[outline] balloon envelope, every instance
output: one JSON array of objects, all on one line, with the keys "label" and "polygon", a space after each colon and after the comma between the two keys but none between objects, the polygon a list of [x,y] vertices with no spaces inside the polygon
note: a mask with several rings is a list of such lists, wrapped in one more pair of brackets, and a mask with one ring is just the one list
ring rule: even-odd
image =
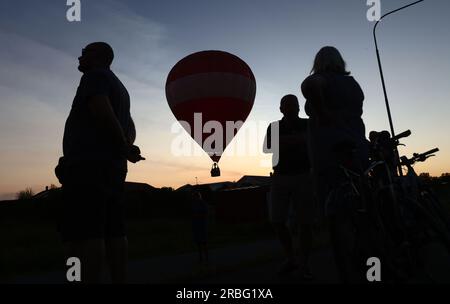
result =
[{"label": "balloon envelope", "polygon": [[[184,121],[183,126],[194,139],[208,154],[214,162],[218,162],[224,150],[239,129],[239,122],[244,122],[252,109],[256,92],[256,81],[250,68],[245,62],[235,55],[221,51],[203,51],[189,55],[181,60],[173,67],[168,75],[166,83],[166,97],[169,105],[177,120]],[[222,129],[222,133],[211,134],[220,131],[211,128],[210,121],[218,122]],[[227,122],[232,123],[238,128],[231,130],[232,134],[227,134]],[[219,138],[214,143],[210,144],[212,140]],[[201,114],[201,122],[199,120]]]}]

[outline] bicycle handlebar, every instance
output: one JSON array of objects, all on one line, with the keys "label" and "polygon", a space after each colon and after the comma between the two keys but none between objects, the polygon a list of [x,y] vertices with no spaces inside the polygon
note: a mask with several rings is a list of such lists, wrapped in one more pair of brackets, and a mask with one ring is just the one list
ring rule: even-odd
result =
[{"label": "bicycle handlebar", "polygon": [[394,141],[398,141],[399,139],[407,137],[411,135],[411,131],[409,130],[407,130],[403,132],[396,135],[397,136],[392,137],[393,142]]},{"label": "bicycle handlebar", "polygon": [[401,157],[401,164],[404,165],[411,165],[415,163],[416,162],[423,162],[428,158],[435,155],[432,154],[439,151],[439,148],[435,148],[426,152],[420,153],[413,153],[413,158],[412,156],[409,160],[406,156]]},{"label": "bicycle handlebar", "polygon": [[424,159],[424,161],[427,157],[428,156],[432,156],[429,154],[432,154],[439,151],[438,147],[428,151],[420,154],[414,153],[413,156],[415,159],[418,159],[418,161],[423,161],[420,159]]}]

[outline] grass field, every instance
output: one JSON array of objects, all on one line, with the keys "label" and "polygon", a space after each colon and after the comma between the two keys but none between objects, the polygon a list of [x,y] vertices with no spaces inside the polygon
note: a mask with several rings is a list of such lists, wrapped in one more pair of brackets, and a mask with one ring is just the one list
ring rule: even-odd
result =
[{"label": "grass field", "polygon": [[[0,223],[0,238],[2,242],[0,261],[0,279],[10,278],[17,275],[35,274],[60,269],[65,265],[63,247],[55,225],[51,223],[37,220],[28,221],[7,220]],[[139,259],[165,255],[172,255],[189,252],[196,250],[192,237],[191,221],[186,219],[156,219],[152,220],[129,220],[127,226],[129,245],[129,259]],[[251,241],[273,237],[271,227],[267,224],[260,224],[250,223],[248,224],[212,224],[209,228],[209,244],[211,248],[217,248],[231,244],[245,243]]]},{"label": "grass field", "polygon": [[[18,275],[36,274],[61,269],[65,266],[63,247],[55,224],[47,220],[39,220],[33,217],[28,216],[23,218],[1,219],[0,224],[0,238],[1,242],[0,255],[0,281],[11,278]],[[166,255],[173,255],[195,251],[196,249],[192,240],[191,219],[179,218],[164,219],[132,219],[128,220],[129,255],[131,259],[140,259]],[[253,241],[275,237],[269,223],[225,224],[211,223],[209,230],[209,242],[210,248],[217,248],[233,244],[246,243]],[[442,202],[450,209],[450,187],[446,186],[436,187],[436,191]],[[316,242],[321,243],[326,242],[323,231],[318,231]]]}]

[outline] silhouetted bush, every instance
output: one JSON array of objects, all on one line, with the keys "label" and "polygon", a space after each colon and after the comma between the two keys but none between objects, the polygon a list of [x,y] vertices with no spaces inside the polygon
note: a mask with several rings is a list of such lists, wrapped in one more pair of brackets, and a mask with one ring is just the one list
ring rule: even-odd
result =
[{"label": "silhouetted bush", "polygon": [[18,200],[25,200],[32,199],[34,195],[34,193],[32,189],[28,187],[24,190],[18,192],[16,196]]}]

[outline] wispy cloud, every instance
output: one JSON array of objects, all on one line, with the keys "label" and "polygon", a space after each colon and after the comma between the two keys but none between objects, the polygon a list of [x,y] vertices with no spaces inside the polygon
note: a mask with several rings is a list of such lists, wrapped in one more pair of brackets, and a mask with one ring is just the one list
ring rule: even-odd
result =
[{"label": "wispy cloud", "polygon": [[[28,185],[39,187],[56,181],[53,173],[53,169],[58,157],[62,154],[61,146],[64,123],[69,111],[81,75],[77,70],[77,58],[85,44],[94,41],[107,41],[115,48],[116,58],[113,68],[128,88],[132,99],[132,114],[134,114],[137,127],[143,130],[157,129],[160,124],[167,121],[161,114],[166,114],[164,91],[165,60],[169,53],[161,44],[165,34],[163,26],[136,14],[118,1],[84,1],[82,22],[78,24],[65,21],[65,1],[49,1],[29,4],[25,7],[16,2],[8,1],[0,3],[0,41],[7,41],[0,50],[0,103],[0,193],[10,192],[5,197],[12,198],[11,190],[17,191]],[[12,14],[16,9],[20,14]]]}]

